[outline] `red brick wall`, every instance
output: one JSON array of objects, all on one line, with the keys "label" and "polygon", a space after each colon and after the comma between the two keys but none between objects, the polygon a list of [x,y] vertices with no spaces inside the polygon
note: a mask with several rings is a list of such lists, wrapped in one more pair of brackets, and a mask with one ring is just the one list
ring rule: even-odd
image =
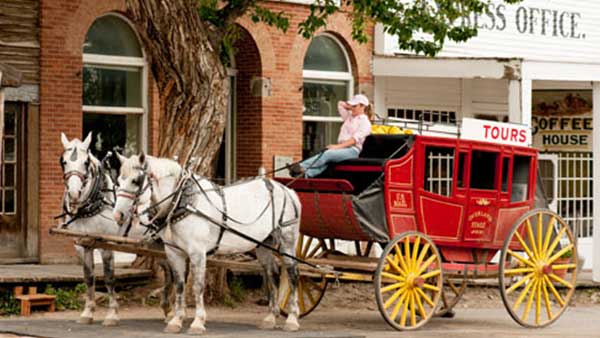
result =
[{"label": "red brick wall", "polygon": [[[74,137],[81,138],[82,126],[82,47],[86,33],[94,20],[105,13],[124,11],[124,0],[55,0],[53,1],[41,1],[40,16],[40,41],[41,45],[40,66],[40,180],[40,241],[39,245],[40,259],[41,263],[75,260],[72,241],[57,236],[49,236],[48,229],[58,222],[52,218],[61,212],[60,205],[63,189],[61,171],[58,163],[58,159],[63,150],[60,140],[60,132],[65,132],[69,139]],[[156,140],[156,124],[155,119],[158,109],[156,90],[150,85],[153,89],[151,97],[149,125],[153,127],[149,133],[149,144],[151,150]]]},{"label": "red brick wall", "polygon": [[237,70],[236,81],[236,124],[237,172],[240,177],[257,175],[257,168],[261,166],[262,143],[262,131],[263,127],[261,114],[262,108],[262,100],[260,96],[254,96],[251,90],[252,81],[261,77],[262,73],[261,57],[257,47],[253,39],[245,29],[240,28],[240,35],[234,46],[236,52],[235,57],[235,69]]},{"label": "red brick wall", "polygon": [[[286,34],[274,28],[252,23],[247,17],[237,20],[252,36],[260,54],[262,67],[262,76],[271,80],[272,88],[271,96],[261,97],[262,105],[260,143],[260,162],[253,160],[243,164],[238,161],[238,176],[256,175],[258,168],[263,165],[267,170],[273,169],[273,156],[278,155],[292,155],[296,160],[302,157],[302,69],[304,56],[310,42],[297,34],[298,23],[308,15],[310,7],[302,5],[268,2],[265,5],[277,12],[283,11],[291,15],[289,30]],[[372,41],[361,45],[351,39],[351,23],[342,13],[331,16],[325,31],[336,36],[346,48],[353,69],[355,92],[365,93],[368,97],[373,98],[373,80],[371,71]],[[243,155],[238,147],[238,160]],[[373,31],[371,26],[368,33],[372,37]],[[251,156],[255,156],[254,148]]]},{"label": "red brick wall", "polygon": [[[238,43],[240,53],[235,57],[238,68],[237,128],[238,176],[255,175],[260,166],[271,169],[274,155],[292,155],[297,159],[301,158],[302,140],[302,67],[304,55],[310,42],[297,35],[297,23],[308,14],[308,6],[270,2],[265,5],[277,11],[282,10],[292,15],[290,28],[286,34],[267,26],[254,24],[247,18],[240,19],[239,23],[248,33]],[[60,213],[60,201],[63,189],[61,172],[57,162],[62,150],[59,132],[64,131],[69,138],[81,137],[82,119],[81,95],[82,45],[87,31],[95,19],[105,13],[125,10],[123,0],[42,0],[40,11],[40,41],[41,45],[40,68],[40,251],[40,259],[42,263],[74,260],[72,241],[48,235],[48,229],[57,223],[52,217]],[[347,48],[355,77],[355,91],[365,93],[372,98],[372,79],[370,63],[373,46],[371,42],[361,46],[351,40],[351,26],[344,15],[336,14],[329,21],[327,31],[336,35]],[[158,92],[150,76],[149,149],[157,149],[159,98]],[[270,79],[272,86],[272,96],[254,97],[250,91],[250,80],[260,76]]]}]

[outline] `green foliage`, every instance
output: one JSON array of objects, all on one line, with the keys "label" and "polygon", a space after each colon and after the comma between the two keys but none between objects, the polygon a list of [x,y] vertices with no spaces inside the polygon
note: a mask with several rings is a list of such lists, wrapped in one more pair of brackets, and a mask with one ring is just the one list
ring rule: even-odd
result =
[{"label": "green foliage", "polygon": [[0,293],[0,316],[12,315],[20,313],[20,306],[18,301],[14,297],[10,291],[6,290],[2,290]]},{"label": "green foliage", "polygon": [[54,295],[56,296],[56,307],[58,311],[67,310],[80,310],[82,307],[82,302],[80,297],[86,290],[85,284],[79,284],[72,288],[55,288],[50,285],[47,286],[44,292],[45,294]]},{"label": "green foliage", "polygon": [[573,250],[570,249],[563,253],[560,257],[561,258],[565,259],[573,257]]},{"label": "green foliage", "polygon": [[246,290],[242,280],[236,277],[234,277],[230,282],[228,286],[229,288],[229,292],[225,294],[222,301],[224,305],[234,308],[236,304],[242,303],[246,297]]},{"label": "green foliage", "polygon": [[[489,0],[325,0],[316,0],[310,7],[310,14],[298,25],[298,33],[308,39],[321,28],[326,28],[328,16],[339,12],[347,14],[352,21],[352,39],[365,44],[370,38],[366,27],[373,23],[381,23],[386,33],[396,36],[400,48],[432,56],[439,52],[447,39],[458,42],[464,41],[477,35],[476,28],[463,24],[472,13],[482,14],[488,11]],[[228,28],[237,17],[248,13],[254,22],[262,22],[286,32],[289,27],[289,16],[283,12],[276,13],[259,5],[257,0],[231,0],[227,1],[209,0],[198,0],[200,17],[219,29]],[[511,5],[522,0],[503,0]],[[226,32],[224,40],[228,39]]]}]

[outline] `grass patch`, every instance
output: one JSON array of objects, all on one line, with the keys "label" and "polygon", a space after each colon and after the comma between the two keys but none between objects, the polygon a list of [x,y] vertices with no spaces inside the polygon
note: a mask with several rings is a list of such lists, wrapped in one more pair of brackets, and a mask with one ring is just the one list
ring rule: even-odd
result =
[{"label": "grass patch", "polygon": [[243,281],[239,278],[233,277],[229,283],[228,288],[229,288],[228,292],[224,296],[222,300],[223,304],[229,307],[234,307],[238,304],[244,302],[246,295],[246,290]]},{"label": "grass patch", "polygon": [[61,311],[66,310],[80,310],[84,304],[81,299],[81,295],[87,290],[85,284],[79,284],[74,287],[55,288],[51,285],[48,285],[43,293],[50,295],[56,295],[56,306],[57,310]]},{"label": "grass patch", "polygon": [[19,301],[15,299],[11,292],[8,290],[0,290],[0,315],[5,316],[19,314],[20,312],[20,306]]}]

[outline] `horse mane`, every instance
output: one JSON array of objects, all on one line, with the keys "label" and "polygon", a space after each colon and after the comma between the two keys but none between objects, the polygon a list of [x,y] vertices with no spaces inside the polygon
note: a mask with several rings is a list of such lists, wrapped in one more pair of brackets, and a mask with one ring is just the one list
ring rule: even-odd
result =
[{"label": "horse mane", "polygon": [[[159,158],[147,155],[145,155],[147,164],[151,170],[152,174],[158,179],[168,176],[178,175],[181,171],[181,167],[178,162],[170,159],[164,158]],[[121,169],[121,173],[125,176],[129,176],[139,169],[139,155],[134,155],[122,163]]]}]

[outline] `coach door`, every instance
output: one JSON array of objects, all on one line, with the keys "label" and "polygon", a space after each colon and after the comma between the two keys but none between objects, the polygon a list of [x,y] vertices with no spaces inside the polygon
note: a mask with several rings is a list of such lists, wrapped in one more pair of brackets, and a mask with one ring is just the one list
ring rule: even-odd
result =
[{"label": "coach door", "polygon": [[4,113],[4,125],[2,137],[2,155],[0,159],[0,233],[0,261],[9,261],[25,257],[26,233],[27,227],[25,217],[25,173],[25,149],[26,105],[22,103],[10,102],[5,102]]},{"label": "coach door", "polygon": [[499,175],[500,153],[492,150],[485,150],[473,149],[471,153],[469,188],[468,209],[463,237],[465,241],[487,242],[491,241],[496,220],[498,207],[498,195]]}]

